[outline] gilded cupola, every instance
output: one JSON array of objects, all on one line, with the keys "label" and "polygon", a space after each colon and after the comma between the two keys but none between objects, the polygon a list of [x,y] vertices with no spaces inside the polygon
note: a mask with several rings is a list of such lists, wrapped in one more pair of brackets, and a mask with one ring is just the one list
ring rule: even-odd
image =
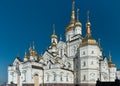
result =
[{"label": "gilded cupola", "polygon": [[26,52],[25,51],[24,58],[27,58],[28,57]]},{"label": "gilded cupola", "polygon": [[80,47],[87,45],[98,45],[98,44],[94,38],[92,37],[90,28],[91,26],[91,24],[89,20],[89,10],[87,13],[87,17],[86,30],[86,36],[85,37],[80,44]]},{"label": "gilded cupola", "polygon": [[57,45],[57,36],[55,32],[55,24],[53,24],[53,32],[51,36],[51,43],[53,43],[53,40]]},{"label": "gilded cupola", "polygon": [[24,61],[28,61],[29,59],[26,52],[25,51],[24,57]]},{"label": "gilded cupola", "polygon": [[108,60],[108,65],[111,69],[111,67],[115,67],[115,64],[112,63],[112,57],[109,51]]},{"label": "gilded cupola", "polygon": [[52,33],[51,38],[56,38],[57,40],[57,35],[55,33],[55,24],[53,24],[53,35]]},{"label": "gilded cupola", "polygon": [[29,52],[30,56],[37,56],[37,53],[35,49],[34,43],[33,41],[33,46],[31,47],[30,45]]},{"label": "gilded cupola", "polygon": [[69,30],[73,30],[75,25],[75,10],[74,12],[75,1],[73,1],[72,4],[72,10],[70,23],[67,27],[66,30],[67,33]]}]

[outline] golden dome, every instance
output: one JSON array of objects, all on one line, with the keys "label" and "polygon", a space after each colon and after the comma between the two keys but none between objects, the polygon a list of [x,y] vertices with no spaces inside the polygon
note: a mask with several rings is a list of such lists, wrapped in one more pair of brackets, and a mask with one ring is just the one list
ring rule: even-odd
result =
[{"label": "golden dome", "polygon": [[98,45],[98,44],[95,39],[94,39],[91,37],[88,38],[87,36],[85,39],[84,38],[80,44],[80,48],[81,47],[88,45]]},{"label": "golden dome", "polygon": [[56,38],[57,40],[57,35],[56,34],[52,34],[51,37],[52,38]]},{"label": "golden dome", "polygon": [[26,53],[25,51],[24,58],[28,58],[27,54]]},{"label": "golden dome", "polygon": [[108,65],[110,68],[115,67],[115,64],[112,63],[112,58],[110,54],[110,53],[109,51],[108,61]]},{"label": "golden dome", "polygon": [[108,65],[110,68],[115,67],[115,64],[111,63],[108,63]]},{"label": "golden dome", "polygon": [[36,57],[37,53],[34,49],[32,52],[34,57],[35,55]]},{"label": "golden dome", "polygon": [[86,24],[86,27],[90,27],[91,25],[90,21],[89,23],[88,21]]},{"label": "golden dome", "polygon": [[75,11],[74,10],[75,2],[73,0],[72,5],[72,11],[70,23],[66,28],[66,32],[71,31],[69,30],[73,30],[75,25],[74,26],[75,22]]},{"label": "golden dome", "polygon": [[70,31],[68,30],[73,30],[74,28],[74,24],[69,24],[66,29],[66,32]]},{"label": "golden dome", "polygon": [[82,26],[81,22],[77,21],[76,23],[75,21],[75,26],[79,26],[82,27]]},{"label": "golden dome", "polygon": [[31,49],[29,51],[31,57],[33,54],[33,50]]},{"label": "golden dome", "polygon": [[56,38],[57,40],[57,35],[55,33],[55,24],[53,24],[53,35],[52,33],[51,38]]},{"label": "golden dome", "polygon": [[34,50],[36,49],[30,48],[29,51],[30,56],[36,56],[37,54],[38,53]]}]

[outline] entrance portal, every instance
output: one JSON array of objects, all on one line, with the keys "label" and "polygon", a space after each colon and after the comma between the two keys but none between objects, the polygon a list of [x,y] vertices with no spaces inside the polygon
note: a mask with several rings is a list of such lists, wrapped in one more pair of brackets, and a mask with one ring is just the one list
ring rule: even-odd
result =
[{"label": "entrance portal", "polygon": [[35,74],[34,77],[34,86],[39,86],[39,78],[38,74]]}]

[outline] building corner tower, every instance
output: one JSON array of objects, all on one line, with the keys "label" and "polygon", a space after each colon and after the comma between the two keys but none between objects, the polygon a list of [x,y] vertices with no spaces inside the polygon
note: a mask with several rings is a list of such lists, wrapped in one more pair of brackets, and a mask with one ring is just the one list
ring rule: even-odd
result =
[{"label": "building corner tower", "polygon": [[86,35],[85,37],[80,44],[79,49],[79,62],[78,60],[79,64],[79,73],[80,77],[78,77],[79,83],[81,86],[86,86],[90,85],[91,86],[95,86],[97,79],[98,81],[99,75],[99,59],[101,55],[101,50],[98,44],[94,38],[92,37],[91,30],[91,24],[89,20],[89,12],[88,10],[87,16],[86,31]]}]

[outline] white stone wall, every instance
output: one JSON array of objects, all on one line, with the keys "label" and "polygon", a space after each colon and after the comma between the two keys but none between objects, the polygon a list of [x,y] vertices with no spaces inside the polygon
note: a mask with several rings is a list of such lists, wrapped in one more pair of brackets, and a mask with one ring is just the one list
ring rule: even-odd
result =
[{"label": "white stone wall", "polygon": [[80,26],[76,26],[75,29],[75,35],[79,34],[82,35],[82,28]]},{"label": "white stone wall", "polygon": [[[76,40],[68,43],[67,43],[67,55],[68,55],[68,57],[75,57],[75,55],[77,54],[77,50],[79,46],[81,41],[81,39]],[[74,40],[74,38],[72,40]],[[78,38],[78,37],[77,37]],[[76,39],[76,38],[75,38]]]},{"label": "white stone wall", "polygon": [[120,79],[120,70],[117,70],[117,78]]},{"label": "white stone wall", "polygon": [[112,67],[110,68],[109,69],[109,81],[115,81],[116,77],[116,72],[117,74],[116,69],[116,67]]},{"label": "white stone wall", "polygon": [[81,79],[80,83],[96,83],[97,79],[98,81],[99,75],[99,62],[100,48],[99,50],[98,46],[94,45],[87,45],[89,46],[82,47],[79,49],[80,53],[79,52],[80,62],[81,68],[80,69]]},{"label": "white stone wall", "polygon": [[58,56],[62,58],[65,53],[66,55],[66,43],[62,41],[59,41],[58,45],[57,43],[58,53],[59,53]]},{"label": "white stone wall", "polygon": [[67,41],[71,40],[71,36],[72,38],[74,34],[74,31],[72,30],[68,30],[70,31],[66,32],[66,41]]},{"label": "white stone wall", "polygon": [[102,58],[103,59],[100,63],[100,80],[103,81],[109,81],[109,72],[107,60],[105,57],[104,59]]},{"label": "white stone wall", "polygon": [[62,69],[48,69],[50,70],[45,70],[44,73],[45,74],[44,77],[44,83],[73,83],[73,78],[74,80],[73,75],[74,74],[70,71],[67,71]]}]

